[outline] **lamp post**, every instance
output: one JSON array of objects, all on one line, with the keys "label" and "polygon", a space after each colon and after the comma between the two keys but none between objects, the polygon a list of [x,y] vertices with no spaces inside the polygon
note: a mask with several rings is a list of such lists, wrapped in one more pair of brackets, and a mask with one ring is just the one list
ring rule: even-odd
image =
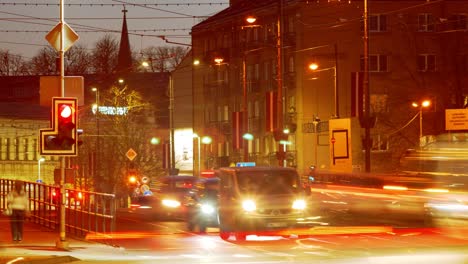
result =
[{"label": "lamp post", "polygon": [[42,183],[41,174],[41,162],[44,162],[45,160],[45,158],[44,157],[40,157],[38,160],[38,178],[36,182],[41,183]]},{"label": "lamp post", "polygon": [[192,134],[193,138],[197,138],[197,164],[198,162],[197,169],[197,174],[199,178],[201,175],[201,158],[201,146],[200,142],[201,140],[197,133]]},{"label": "lamp post", "polygon": [[99,112],[100,102],[99,93],[99,89],[93,86],[92,91],[95,92],[95,111],[94,113],[95,115],[96,128],[96,132],[97,136],[96,136],[94,166],[94,173],[95,181],[98,176],[98,164],[99,164],[98,160],[99,154],[98,154],[100,146],[100,135],[99,116]]},{"label": "lamp post", "polygon": [[[280,139],[279,144],[282,145],[282,150],[285,155],[284,157],[282,166],[285,167],[287,167],[287,158],[286,160],[287,145],[291,145],[291,142],[287,140],[281,140]],[[286,136],[288,136],[290,132],[289,129],[284,129],[283,132]]]},{"label": "lamp post", "polygon": [[[203,136],[201,139],[201,143],[207,145],[212,143],[212,138],[208,136]],[[201,174],[201,169],[200,172]],[[206,153],[206,150],[205,151]]]},{"label": "lamp post", "polygon": [[422,112],[423,108],[426,108],[430,106],[431,105],[431,101],[427,100],[423,100],[423,101],[419,103],[417,102],[413,102],[412,105],[413,107],[418,108],[419,108],[419,114],[418,112],[419,118],[419,143],[421,146],[421,141],[423,133],[422,126],[423,122],[422,118],[423,120]]},{"label": "lamp post", "polygon": [[318,166],[317,161],[318,163],[318,134],[317,127],[320,121],[320,119],[316,116],[315,116],[313,121],[312,122],[314,126],[315,137],[314,152],[315,162],[314,166],[316,167]]},{"label": "lamp post", "polygon": [[328,68],[320,69],[319,70],[319,65],[316,63],[313,63],[309,64],[309,69],[314,72],[319,72],[329,70],[333,70],[334,86],[334,116],[335,118],[339,117],[339,104],[338,99],[337,80],[337,72],[336,65],[333,66]]}]

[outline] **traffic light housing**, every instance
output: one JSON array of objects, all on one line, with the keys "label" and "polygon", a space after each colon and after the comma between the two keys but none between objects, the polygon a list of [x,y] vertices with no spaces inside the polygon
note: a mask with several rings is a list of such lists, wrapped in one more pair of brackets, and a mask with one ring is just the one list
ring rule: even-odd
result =
[{"label": "traffic light housing", "polygon": [[40,154],[43,155],[72,156],[77,156],[78,138],[78,134],[77,123],[78,119],[77,98],[55,97],[52,100],[51,129],[40,129]]}]

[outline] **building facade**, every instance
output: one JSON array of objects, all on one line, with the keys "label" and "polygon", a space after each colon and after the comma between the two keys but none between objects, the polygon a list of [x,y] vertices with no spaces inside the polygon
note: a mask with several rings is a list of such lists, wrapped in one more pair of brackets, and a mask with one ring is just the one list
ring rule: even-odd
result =
[{"label": "building facade", "polygon": [[[337,118],[362,119],[365,95],[362,90],[365,54],[368,58],[369,90],[371,141],[371,171],[387,171],[397,169],[401,154],[408,148],[415,147],[428,136],[445,132],[445,109],[464,108],[468,88],[467,27],[468,1],[370,1],[368,8],[368,52],[364,53],[364,1],[295,1],[291,0],[253,1],[232,1],[229,7],[192,28],[193,58],[200,61],[193,72],[194,131],[198,134],[211,136],[214,141],[206,149],[203,165],[207,168],[228,165],[234,162],[250,160],[260,164],[293,166],[304,174],[311,164],[325,169],[330,168],[330,138],[327,121]],[[412,102],[419,102],[425,99],[431,100],[431,108],[417,109],[411,106]],[[278,133],[288,128],[287,145],[280,144]],[[364,129],[353,130],[354,137],[364,137]],[[246,16],[255,16],[256,20],[252,25],[245,22]],[[253,134],[252,140],[242,138],[243,133]],[[311,71],[311,63],[316,63],[319,68]],[[418,118],[422,113],[423,125],[419,126]],[[363,170],[364,164],[352,169]]]}]

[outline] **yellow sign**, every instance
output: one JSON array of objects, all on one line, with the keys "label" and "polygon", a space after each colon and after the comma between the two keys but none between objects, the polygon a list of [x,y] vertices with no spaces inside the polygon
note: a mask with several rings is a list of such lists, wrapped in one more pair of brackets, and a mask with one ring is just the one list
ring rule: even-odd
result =
[{"label": "yellow sign", "polygon": [[468,109],[447,109],[445,110],[446,114],[446,130],[468,130]]},{"label": "yellow sign", "polygon": [[[79,38],[78,34],[69,26],[65,23],[63,23],[64,41],[63,51],[67,51]],[[60,51],[61,31],[61,23],[58,23],[45,37],[48,42],[57,50],[55,51]]]},{"label": "yellow sign", "polygon": [[133,160],[137,155],[137,154],[131,147],[126,153],[126,157],[131,161],[133,161]]}]

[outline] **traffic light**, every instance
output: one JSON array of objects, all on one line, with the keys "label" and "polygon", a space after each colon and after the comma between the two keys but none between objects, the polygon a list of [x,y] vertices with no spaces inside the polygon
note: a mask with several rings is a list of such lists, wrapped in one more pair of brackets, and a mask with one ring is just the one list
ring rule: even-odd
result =
[{"label": "traffic light", "polygon": [[40,129],[40,155],[46,155],[77,156],[78,137],[77,120],[78,122],[77,113],[77,98],[53,97],[52,102],[51,129]]}]

